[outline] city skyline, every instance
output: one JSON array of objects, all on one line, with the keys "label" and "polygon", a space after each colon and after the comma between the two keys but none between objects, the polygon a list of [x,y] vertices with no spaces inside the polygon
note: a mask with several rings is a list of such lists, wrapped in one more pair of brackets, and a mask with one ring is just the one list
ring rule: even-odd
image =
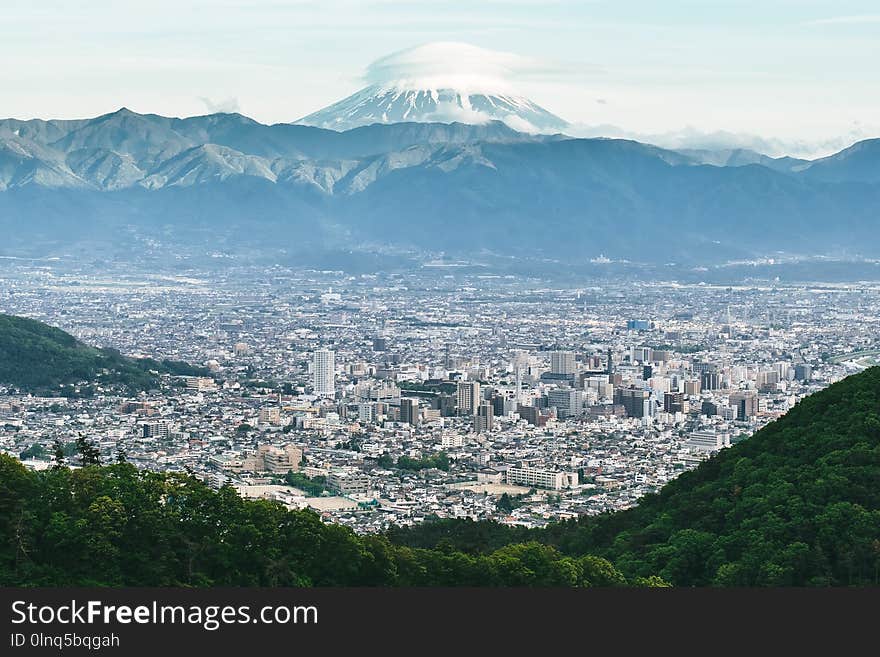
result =
[{"label": "city skyline", "polygon": [[[503,524],[541,527],[551,521],[628,508],[676,476],[740,442],[822,388],[877,362],[878,342],[870,325],[880,302],[878,285],[760,285],[642,284],[610,278],[575,287],[516,277],[485,279],[470,273],[379,273],[363,276],[275,267],[269,280],[260,268],[238,269],[232,278],[220,271],[192,269],[156,288],[149,281],[161,279],[141,257],[128,264],[126,274],[87,271],[69,263],[10,262],[0,297],[2,310],[59,324],[84,341],[163,361],[167,357],[205,368],[205,374],[163,376],[155,388],[136,395],[100,386],[95,395],[20,395],[14,386],[0,389],[0,418],[15,431],[0,431],[0,450],[23,455],[30,468],[49,468],[48,449],[55,439],[89,438],[107,461],[121,449],[136,467],[159,472],[186,468],[211,486],[230,484],[246,497],[270,497],[292,508],[310,508],[363,534],[421,522],[429,515],[494,520]],[[47,290],[33,274],[50,270],[58,284]],[[107,276],[121,282],[111,291],[101,285]],[[514,509],[501,499],[505,493],[517,501]]]}]

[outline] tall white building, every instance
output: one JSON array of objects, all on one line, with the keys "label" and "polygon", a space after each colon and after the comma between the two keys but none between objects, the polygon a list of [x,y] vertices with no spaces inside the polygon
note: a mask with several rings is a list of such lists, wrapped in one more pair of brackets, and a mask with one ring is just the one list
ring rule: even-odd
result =
[{"label": "tall white building", "polygon": [[335,397],[335,352],[327,349],[321,349],[314,352],[312,368],[314,394],[324,397]]},{"label": "tall white building", "polygon": [[551,365],[551,373],[566,375],[574,374],[576,370],[576,361],[574,352],[570,351],[552,351],[550,355]]},{"label": "tall white building", "polygon": [[371,402],[361,402],[358,406],[358,420],[364,422],[375,422],[376,418],[376,404]]},{"label": "tall white building", "polygon": [[557,416],[560,418],[577,417],[583,413],[583,405],[584,395],[583,391],[566,388],[560,388],[558,389],[550,390],[548,394],[549,405],[557,408]]},{"label": "tall white building", "polygon": [[457,406],[459,415],[475,415],[480,402],[480,386],[479,382],[462,381],[457,383]]}]

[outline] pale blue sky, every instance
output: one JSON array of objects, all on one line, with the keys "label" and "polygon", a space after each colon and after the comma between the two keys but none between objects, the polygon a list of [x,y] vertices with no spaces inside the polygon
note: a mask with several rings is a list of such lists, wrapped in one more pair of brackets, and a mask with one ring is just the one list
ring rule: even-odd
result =
[{"label": "pale blue sky", "polygon": [[0,116],[59,118],[93,116],[125,105],[137,111],[182,116],[205,113],[212,108],[233,108],[264,122],[292,121],[363,87],[364,68],[390,52],[437,40],[464,42],[541,61],[540,69],[515,81],[521,92],[569,121],[586,125],[613,124],[635,133],[673,132],[689,125],[703,131],[724,130],[811,141],[877,135],[880,118],[880,4],[871,1],[747,0],[732,2],[713,0],[626,1],[506,0],[473,1],[387,0],[153,0],[148,2],[36,0],[3,0],[0,24]]}]

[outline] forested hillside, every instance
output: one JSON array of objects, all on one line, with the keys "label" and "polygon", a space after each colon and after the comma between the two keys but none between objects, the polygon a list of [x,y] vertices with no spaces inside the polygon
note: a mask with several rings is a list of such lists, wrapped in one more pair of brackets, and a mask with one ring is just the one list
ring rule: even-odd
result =
[{"label": "forested hillside", "polygon": [[444,521],[390,532],[393,541],[414,546],[443,542],[473,554],[490,551],[510,541],[537,540],[570,555],[589,553],[611,559],[629,578],[653,573],[678,586],[764,586],[835,586],[880,584],[880,367],[847,378],[802,401],[785,416],[666,485],[658,494],[645,497],[632,510],[553,525],[544,530],[528,531],[487,523]]},{"label": "forested hillside", "polygon": [[562,555],[554,548],[536,543],[509,545],[490,554],[470,555],[444,547],[428,550],[394,545],[383,536],[358,536],[345,526],[326,524],[312,511],[291,511],[276,502],[244,500],[231,487],[215,491],[190,476],[139,471],[129,464],[91,465],[73,471],[61,465],[42,472],[29,471],[15,458],[0,454],[0,586],[590,586],[660,585],[658,578],[627,580],[606,560],[589,556],[575,558]]},{"label": "forested hillside", "polygon": [[141,390],[156,385],[157,374],[204,375],[208,373],[206,369],[191,366],[183,362],[165,360],[161,362],[151,359],[134,359],[125,357],[115,350],[94,348],[84,344],[71,335],[59,329],[28,318],[0,314],[0,383],[23,391],[59,394],[69,394],[73,391],[62,387],[76,384],[118,386],[131,390]]}]

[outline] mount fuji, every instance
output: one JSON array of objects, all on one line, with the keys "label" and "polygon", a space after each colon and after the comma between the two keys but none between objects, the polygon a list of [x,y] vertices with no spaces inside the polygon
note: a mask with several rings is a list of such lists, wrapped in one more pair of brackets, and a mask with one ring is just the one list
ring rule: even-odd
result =
[{"label": "mount fuji", "polygon": [[492,121],[502,121],[514,130],[527,133],[561,133],[569,126],[567,122],[529,99],[517,93],[508,81],[512,71],[528,68],[528,60],[517,56],[489,51],[466,44],[441,42],[429,44],[390,55],[370,65],[366,78],[371,84],[352,95],[300,119],[295,123],[339,131],[344,131],[368,125],[406,122],[483,124]]},{"label": "mount fuji", "polygon": [[[392,54],[369,65],[363,78],[365,90],[299,121],[266,125],[236,113],[178,118],[121,110],[89,119],[38,120],[0,119],[0,256],[111,252],[172,259],[184,254],[224,253],[249,258],[312,258],[315,266],[347,264],[355,252],[367,258],[434,257],[439,253],[509,263],[526,262],[540,270],[583,264],[593,256],[659,265],[757,261],[770,255],[868,258],[866,279],[875,280],[880,254],[877,209],[880,205],[880,139],[868,140],[821,160],[774,158],[739,149],[670,150],[621,138],[573,139],[565,121],[520,95],[512,82],[542,74],[542,64],[520,56],[442,42]],[[317,253],[350,254],[322,262]]]},{"label": "mount fuji", "polygon": [[465,90],[448,87],[437,88],[421,85],[416,81],[404,81],[394,85],[372,85],[338,102],[298,120],[299,124],[341,131],[378,123],[386,124],[406,122],[429,123],[458,123],[482,124],[495,120],[502,121],[512,129],[529,133],[560,133],[569,125],[562,119],[522,96],[499,93],[471,93]]}]

